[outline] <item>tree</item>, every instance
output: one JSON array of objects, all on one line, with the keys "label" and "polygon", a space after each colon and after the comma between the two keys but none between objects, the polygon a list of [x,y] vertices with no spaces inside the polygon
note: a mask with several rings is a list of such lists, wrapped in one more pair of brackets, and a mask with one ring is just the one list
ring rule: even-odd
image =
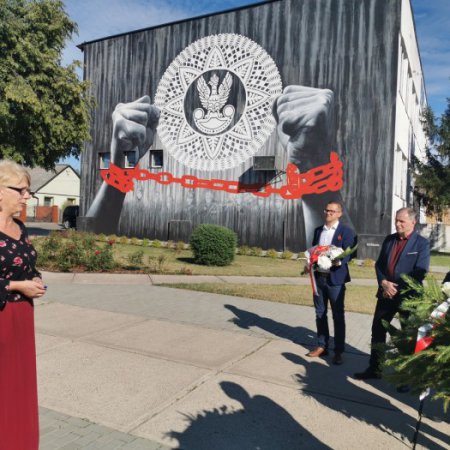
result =
[{"label": "tree", "polygon": [[415,158],[414,163],[417,170],[414,192],[421,204],[425,206],[427,213],[431,215],[436,215],[439,219],[443,215],[450,206],[450,125],[450,98],[447,98],[448,103],[446,111],[442,115],[440,121],[437,121],[431,109],[427,107],[422,116],[422,122],[429,144],[426,148],[426,160],[422,162]]},{"label": "tree", "polygon": [[[444,400],[444,409],[447,410],[450,400],[450,311],[443,316],[434,318],[429,317],[432,312],[445,301],[450,302],[450,283],[445,283],[446,293],[442,291],[442,286],[432,279],[427,280],[426,286],[422,286],[410,279],[409,283],[414,290],[418,292],[418,296],[403,302],[402,309],[409,311],[410,315],[408,319],[402,323],[402,329],[397,329],[391,325],[387,325],[391,338],[385,347],[385,357],[384,366],[389,369],[385,372],[387,379],[397,385],[409,385],[413,393],[420,394],[428,388],[432,388],[433,398]],[[433,340],[430,345],[421,351],[414,352],[419,328],[428,324],[432,325],[425,336]]]},{"label": "tree", "polygon": [[94,102],[87,93],[88,83],[79,80],[75,72],[80,63],[76,61],[67,67],[61,66],[61,55],[66,41],[77,31],[76,25],[65,13],[62,0],[0,0],[0,157],[9,158],[31,167],[40,166],[48,169],[53,168],[56,161],[60,158],[78,154],[82,143],[89,138],[89,115]]}]

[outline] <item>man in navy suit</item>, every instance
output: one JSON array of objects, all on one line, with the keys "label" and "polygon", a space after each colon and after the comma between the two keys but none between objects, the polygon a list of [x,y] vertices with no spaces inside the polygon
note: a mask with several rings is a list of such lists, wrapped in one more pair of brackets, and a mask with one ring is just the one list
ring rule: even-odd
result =
[{"label": "man in navy suit", "polygon": [[[319,357],[328,355],[329,332],[327,315],[328,301],[330,303],[333,315],[335,337],[334,338],[334,353],[333,364],[342,364],[342,354],[345,348],[345,319],[344,315],[345,283],[350,281],[348,266],[349,256],[335,262],[329,270],[315,271],[318,295],[313,296],[316,315],[316,321],[318,340],[318,346],[306,355],[310,357]],[[315,229],[312,245],[332,245],[345,249],[354,245],[355,241],[355,235],[352,229],[341,224],[339,220],[343,213],[343,208],[341,202],[331,201],[327,205],[324,211],[325,219],[324,225]]]},{"label": "man in navy suit", "polygon": [[428,240],[419,235],[414,229],[416,224],[415,213],[412,208],[400,208],[396,214],[395,223],[396,233],[389,235],[384,241],[375,268],[378,282],[377,303],[372,325],[371,353],[369,366],[365,371],[353,374],[356,379],[364,379],[380,378],[380,355],[376,345],[385,342],[387,331],[383,325],[383,321],[390,323],[398,311],[403,318],[407,318],[407,312],[400,309],[403,300],[414,295],[414,291],[410,290],[401,275],[407,275],[421,284],[429,268],[430,256],[430,249]]}]

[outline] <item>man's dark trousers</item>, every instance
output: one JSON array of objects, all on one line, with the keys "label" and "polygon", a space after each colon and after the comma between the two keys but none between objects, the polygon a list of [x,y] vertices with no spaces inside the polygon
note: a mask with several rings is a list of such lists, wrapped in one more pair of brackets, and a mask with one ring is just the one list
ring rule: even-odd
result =
[{"label": "man's dark trousers", "polygon": [[378,299],[372,325],[371,354],[369,364],[370,368],[375,371],[379,371],[380,356],[380,352],[377,347],[378,345],[386,342],[386,337],[387,331],[383,323],[383,321],[390,323],[398,311],[402,319],[406,319],[409,315],[408,311],[401,310],[400,307],[402,299],[399,295],[392,299],[384,298],[378,293]]},{"label": "man's dark trousers", "polygon": [[334,351],[341,353],[345,351],[345,310],[344,306],[345,292],[345,284],[339,285],[331,285],[329,281],[329,275],[321,274],[316,275],[318,295],[313,297],[316,314],[316,322],[318,338],[318,346],[328,349],[329,335],[329,330],[327,316],[327,306],[329,300],[331,307],[333,316],[334,328]]},{"label": "man's dark trousers", "polygon": [[[331,267],[329,274],[323,274],[316,272],[316,281],[319,295],[313,297],[316,315],[316,320],[318,339],[318,346],[324,348],[328,348],[329,334],[327,315],[326,313],[328,302],[330,302],[333,314],[335,336],[334,340],[335,344],[334,352],[343,353],[345,349],[345,310],[344,306],[345,290],[345,283],[350,281],[348,266],[350,255],[341,260],[341,265]],[[342,224],[340,222],[335,231],[331,244],[344,249],[355,245],[355,236],[353,230]],[[321,234],[323,226],[315,228],[312,245],[314,246],[319,244]]]}]

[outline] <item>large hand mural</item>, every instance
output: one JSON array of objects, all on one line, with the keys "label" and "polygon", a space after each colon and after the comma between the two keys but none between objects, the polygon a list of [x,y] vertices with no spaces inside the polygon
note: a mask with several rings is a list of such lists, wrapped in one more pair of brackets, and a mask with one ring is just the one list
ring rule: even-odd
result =
[{"label": "large hand mural", "polygon": [[[321,222],[323,206],[331,199],[342,201],[339,191],[343,184],[342,162],[331,147],[333,95],[332,90],[301,86],[289,86],[282,90],[282,81],[275,63],[264,49],[248,38],[234,34],[223,34],[205,37],[188,46],[170,65],[159,83],[153,106],[148,95],[135,101],[117,105],[112,115],[113,127],[111,142],[111,168],[101,173],[104,182],[86,216],[93,219],[95,231],[116,232],[125,193],[133,190],[135,181],[149,180],[162,185],[176,184],[181,188],[225,191],[231,195],[250,193],[258,197],[279,196],[286,201],[302,198],[307,242],[311,241],[314,228]],[[141,158],[151,146],[156,130],[168,154],[186,167],[204,172],[220,171],[225,174],[228,169],[238,167],[254,156],[265,144],[275,128],[282,147],[288,156],[283,185],[275,187],[270,184],[253,183],[245,184],[236,180],[200,177],[190,174],[175,176],[168,172],[155,173],[139,167],[124,169],[124,153],[135,148]]]}]

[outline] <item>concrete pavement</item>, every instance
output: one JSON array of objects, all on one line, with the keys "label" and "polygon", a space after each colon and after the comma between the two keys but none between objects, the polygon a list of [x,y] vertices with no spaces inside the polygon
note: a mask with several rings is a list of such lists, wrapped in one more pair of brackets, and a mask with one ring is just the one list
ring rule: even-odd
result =
[{"label": "concrete pavement", "polygon": [[[162,279],[144,275],[86,274],[43,274],[49,287],[45,299],[36,303],[36,322],[40,410],[41,414],[41,450],[110,449],[155,449],[180,448],[186,450],[307,449],[402,449],[410,447],[417,416],[418,398],[396,392],[381,380],[365,383],[352,379],[352,372],[365,368],[369,345],[371,316],[347,312],[347,335],[348,349],[343,366],[332,366],[331,357],[311,360],[304,355],[315,343],[314,311],[310,307],[290,305],[154,286]],[[418,448],[450,449],[450,419],[442,413],[441,405],[427,400]],[[224,283],[231,277],[220,277]]]}]

